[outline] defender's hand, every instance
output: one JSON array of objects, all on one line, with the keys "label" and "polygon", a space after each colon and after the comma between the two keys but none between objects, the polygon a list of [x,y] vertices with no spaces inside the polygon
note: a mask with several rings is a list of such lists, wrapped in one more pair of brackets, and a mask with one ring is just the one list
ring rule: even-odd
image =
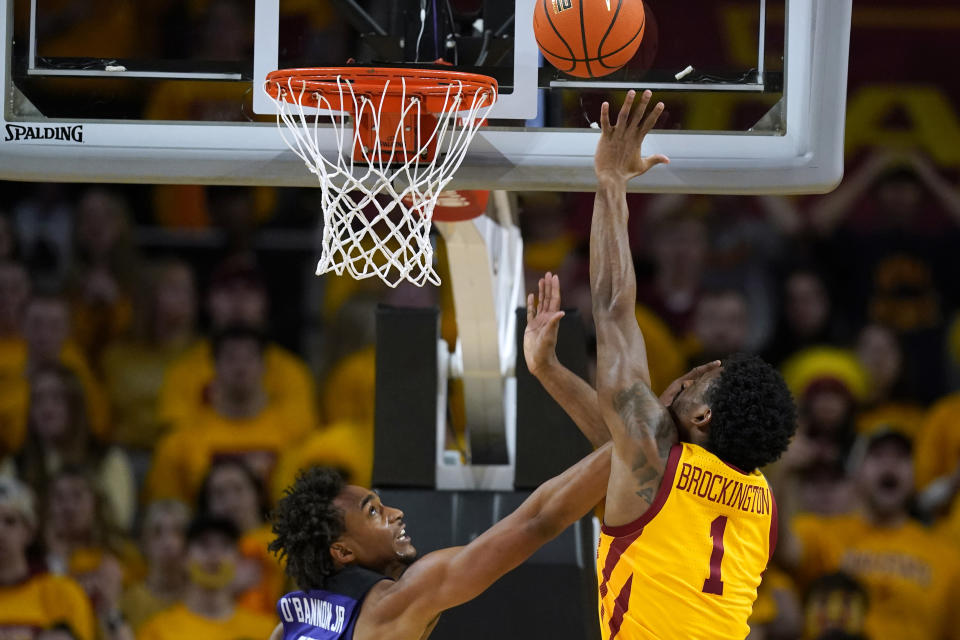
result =
[{"label": "defender's hand", "polygon": [[721,366],[721,361],[716,360],[695,368],[673,381],[660,396],[660,402],[665,407],[670,407],[674,399],[683,387],[683,384],[688,381],[694,381],[706,373]]},{"label": "defender's hand", "polygon": [[527,323],[524,335],[523,346],[526,363],[530,372],[535,375],[557,362],[556,347],[559,323],[564,314],[560,309],[561,300],[558,276],[547,272],[545,276],[539,280],[537,304],[534,308],[535,299],[532,293],[527,296]]},{"label": "defender's hand", "polygon": [[652,95],[650,91],[643,91],[638,107],[632,108],[637,92],[630,90],[622,106],[615,126],[611,125],[609,116],[610,106],[608,102],[604,102],[601,109],[601,126],[602,132],[595,156],[595,169],[599,179],[613,179],[625,182],[632,178],[644,174],[655,165],[669,163],[669,159],[664,155],[642,156],[641,147],[644,138],[656,123],[664,108],[663,102],[658,102],[644,120],[644,115]]}]

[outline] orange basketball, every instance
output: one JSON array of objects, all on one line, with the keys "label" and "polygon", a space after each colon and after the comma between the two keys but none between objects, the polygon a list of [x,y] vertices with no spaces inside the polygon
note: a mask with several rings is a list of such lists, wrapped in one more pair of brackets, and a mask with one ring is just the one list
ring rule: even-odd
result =
[{"label": "orange basketball", "polygon": [[535,0],[534,29],[538,45],[545,58],[560,71],[573,76],[588,78],[602,77],[619,69],[631,59],[639,47],[644,34],[645,16],[642,0]]}]

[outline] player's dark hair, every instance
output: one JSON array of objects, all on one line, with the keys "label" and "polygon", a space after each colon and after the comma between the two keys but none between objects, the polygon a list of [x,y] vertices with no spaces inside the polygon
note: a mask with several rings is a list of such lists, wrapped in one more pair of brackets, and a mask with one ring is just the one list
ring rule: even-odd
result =
[{"label": "player's dark hair", "polygon": [[343,534],[345,527],[342,511],[332,503],[346,485],[342,477],[336,470],[320,467],[314,467],[300,473],[292,486],[286,489],[273,514],[273,531],[275,538],[267,548],[286,563],[286,573],[303,590],[320,589],[324,587],[327,578],[337,572],[329,551],[331,544]]},{"label": "player's dark hair", "polygon": [[707,448],[724,461],[748,473],[778,459],[788,446],[797,426],[796,406],[783,378],[778,371],[758,357],[738,354],[724,361],[722,372],[708,392],[706,398],[712,412]]}]

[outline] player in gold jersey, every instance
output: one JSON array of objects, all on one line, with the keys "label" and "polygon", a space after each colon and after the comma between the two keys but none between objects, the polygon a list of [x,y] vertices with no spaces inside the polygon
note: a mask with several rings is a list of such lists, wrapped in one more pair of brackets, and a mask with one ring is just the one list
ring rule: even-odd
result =
[{"label": "player in gold jersey", "polygon": [[[598,340],[597,394],[570,374],[533,371],[596,445],[603,441],[605,427],[614,446],[597,567],[601,629],[605,639],[744,638],[757,588],[776,541],[776,507],[770,488],[758,468],[779,458],[795,430],[795,407],[786,385],[774,369],[757,358],[736,357],[700,367],[671,385],[659,399],[651,390],[645,344],[635,316],[636,282],[628,238],[627,181],[668,160],[663,156],[642,157],[641,143],[664,109],[661,102],[644,118],[651,94],[645,92],[634,110],[635,92],[629,92],[615,125],[610,124],[608,104],[604,103],[601,116],[602,133],[595,158],[598,186],[591,232],[590,278]],[[548,278],[539,310],[545,314],[536,325],[547,326],[560,312],[550,301],[546,288],[559,286],[555,279]]]}]

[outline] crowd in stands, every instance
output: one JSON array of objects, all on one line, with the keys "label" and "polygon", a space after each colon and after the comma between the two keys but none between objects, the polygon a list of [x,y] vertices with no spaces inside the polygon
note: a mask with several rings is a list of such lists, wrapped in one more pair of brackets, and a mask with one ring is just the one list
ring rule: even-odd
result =
[{"label": "crowd in stands", "polygon": [[[374,385],[373,311],[376,301],[441,307],[444,338],[455,344],[450,290],[388,290],[343,278],[324,278],[321,298],[286,310],[313,308],[324,335],[306,341],[277,331],[274,294],[290,280],[311,278],[308,254],[299,271],[271,269],[254,249],[259,228],[300,197],[280,190],[200,189],[213,226],[225,228],[215,262],[169,246],[161,252],[138,241],[138,228],[166,224],[153,188],[5,184],[0,229],[0,638],[163,640],[189,636],[266,638],[275,622],[274,603],[288,586],[280,561],[268,553],[270,507],[300,469],[317,463],[337,467],[354,483],[371,483]],[[633,240],[639,279],[637,316],[647,339],[655,391],[692,366],[739,351],[758,352],[780,367],[799,405],[800,431],[784,459],[766,470],[779,500],[780,542],[755,607],[752,638],[960,638],[960,426],[960,332],[955,247],[960,246],[960,195],[922,157],[883,155],[868,158],[832,195],[809,199],[631,196]],[[517,196],[530,284],[546,270],[560,273],[565,305],[576,308],[591,332],[587,249],[591,194],[530,193]],[[453,386],[450,431],[463,436],[463,418]],[[259,215],[257,201],[274,207]]]}]

